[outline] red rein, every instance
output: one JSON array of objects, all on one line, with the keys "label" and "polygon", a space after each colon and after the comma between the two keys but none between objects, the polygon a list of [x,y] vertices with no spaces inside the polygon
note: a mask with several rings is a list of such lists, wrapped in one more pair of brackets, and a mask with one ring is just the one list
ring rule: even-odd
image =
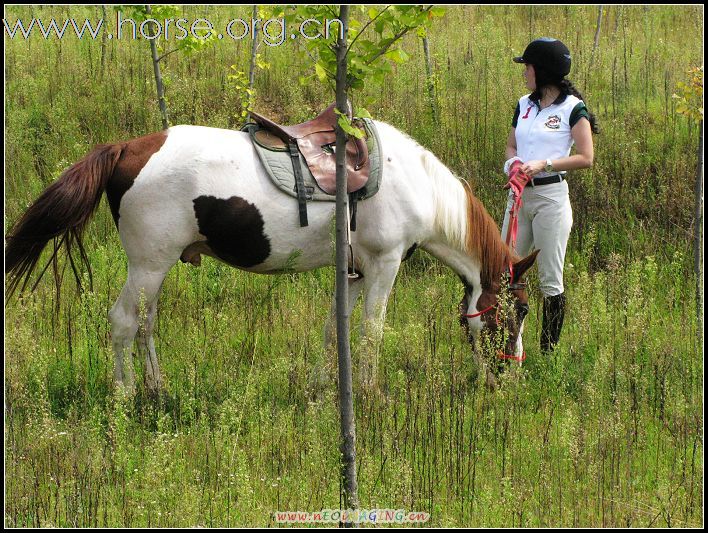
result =
[{"label": "red rein", "polygon": [[[525,361],[526,357],[525,350],[520,356],[505,354],[500,350],[497,355],[499,359],[507,360],[511,360],[521,362]],[[473,318],[481,316],[489,311],[494,308],[496,304],[488,307],[483,310],[473,314],[464,314],[463,316],[467,318]],[[498,314],[498,308],[497,311]],[[498,319],[497,322],[498,325]]]},{"label": "red rein", "polygon": [[[513,248],[515,247],[518,228],[518,213],[522,205],[522,201],[520,196],[516,197],[513,205],[510,211],[509,223],[506,240],[506,243]],[[499,359],[523,362],[526,358],[525,350],[520,356],[505,354],[500,350],[497,355]],[[493,309],[497,305],[495,304],[489,306],[481,311],[471,314],[464,314],[463,317],[468,318],[475,318],[483,315]],[[510,279],[513,279],[513,266],[510,261],[509,267]]]}]

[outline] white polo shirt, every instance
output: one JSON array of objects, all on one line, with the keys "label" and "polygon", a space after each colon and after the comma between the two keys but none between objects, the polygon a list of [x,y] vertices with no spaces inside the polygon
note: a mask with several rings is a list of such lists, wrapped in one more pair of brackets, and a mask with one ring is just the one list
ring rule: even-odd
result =
[{"label": "white polo shirt", "polygon": [[[525,162],[536,160],[556,159],[568,157],[573,143],[571,132],[572,127],[583,117],[588,118],[588,113],[585,105],[582,100],[572,95],[560,95],[554,103],[540,111],[538,103],[529,99],[530,94],[521,97],[518,103],[512,124],[515,129],[515,134],[517,149],[517,155]],[[565,171],[548,173],[544,171],[539,173],[536,177],[542,177],[550,175],[565,174]]]}]

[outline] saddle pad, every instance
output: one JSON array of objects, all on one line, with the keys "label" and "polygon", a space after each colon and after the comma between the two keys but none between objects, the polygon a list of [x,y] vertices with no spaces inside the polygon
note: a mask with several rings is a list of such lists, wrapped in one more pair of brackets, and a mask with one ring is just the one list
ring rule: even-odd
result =
[{"label": "saddle pad", "polygon": [[[249,133],[254,147],[263,165],[274,184],[285,193],[297,198],[292,159],[285,143],[276,139],[257,124],[249,123],[244,126],[242,130]],[[382,158],[379,138],[375,125],[370,119],[362,119],[367,133],[367,145],[369,154],[370,166],[369,178],[365,186],[351,194],[357,201],[369,198],[378,192],[382,169]],[[307,200],[320,201],[336,201],[336,195],[327,193],[319,187],[310,170],[304,158],[300,154],[300,165],[305,187]]]}]

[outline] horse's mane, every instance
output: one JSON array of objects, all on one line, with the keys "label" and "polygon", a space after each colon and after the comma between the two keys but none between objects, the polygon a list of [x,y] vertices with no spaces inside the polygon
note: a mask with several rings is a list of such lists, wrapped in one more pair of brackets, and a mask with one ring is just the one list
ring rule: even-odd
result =
[{"label": "horse's mane", "polygon": [[481,267],[481,282],[483,287],[490,287],[493,282],[498,282],[500,273],[512,262],[517,262],[519,258],[501,237],[499,227],[480,201],[473,193],[469,183],[455,175],[429,151],[425,150],[423,154],[423,163],[427,173],[434,183],[436,211],[435,222],[438,229],[452,245],[468,254],[479,258]]}]

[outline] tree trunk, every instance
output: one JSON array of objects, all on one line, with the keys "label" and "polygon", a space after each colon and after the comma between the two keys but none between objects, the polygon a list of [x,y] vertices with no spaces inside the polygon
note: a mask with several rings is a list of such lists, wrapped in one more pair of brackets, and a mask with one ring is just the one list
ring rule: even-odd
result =
[{"label": "tree trunk", "polygon": [[432,64],[430,54],[429,43],[427,35],[423,39],[423,43],[426,66],[426,70],[428,86],[428,90],[433,121],[436,125],[438,122],[438,117],[435,92],[435,86],[433,77]]},{"label": "tree trunk", "polygon": [[619,6],[615,8],[615,20],[614,32],[615,39],[619,26],[620,20],[622,16],[622,6]]},{"label": "tree trunk", "polygon": [[[257,25],[255,22],[258,16],[258,9],[256,4],[253,8],[252,20],[254,25],[253,30],[253,35],[250,66],[249,75],[249,89],[253,90],[255,78],[256,60],[258,44],[257,37],[258,30]],[[250,104],[247,118],[247,122],[249,122],[251,117],[250,110]],[[250,93],[246,93],[249,100],[249,104],[251,103],[251,97]]]},{"label": "tree trunk", "polygon": [[699,122],[699,130],[698,164],[697,168],[695,187],[695,214],[694,237],[694,271],[696,278],[696,297],[698,317],[702,324],[703,320],[702,315],[702,268],[703,260],[702,251],[703,193],[703,121]]},{"label": "tree trunk", "polygon": [[105,58],[107,35],[108,34],[107,27],[108,21],[105,4],[101,6],[103,21],[103,29],[101,41],[100,73],[101,79],[103,79],[104,72],[105,66]]},{"label": "tree trunk", "polygon": [[[169,128],[169,123],[168,116],[164,94],[164,88],[159,63],[159,58],[157,50],[156,39],[151,37],[150,44],[153,64],[156,84],[159,104],[162,120],[163,129]],[[146,4],[146,11],[148,15],[151,15],[151,7]],[[154,36],[153,29],[148,24],[150,37]]]},{"label": "tree trunk", "polygon": [[[336,152],[336,287],[337,333],[340,422],[341,431],[342,475],[344,491],[344,509],[358,509],[355,439],[355,425],[353,403],[348,304],[348,211],[346,155],[346,133],[337,125]],[[343,30],[343,37],[337,39],[336,106],[339,111],[349,115],[347,96],[347,67],[346,58],[349,6],[343,4],[340,8],[340,19]]]},{"label": "tree trunk", "polygon": [[596,29],[593,46],[591,54],[590,65],[592,68],[593,61],[597,47],[598,47],[600,34],[601,24],[602,18],[603,6],[599,6],[598,11],[598,15]]}]

